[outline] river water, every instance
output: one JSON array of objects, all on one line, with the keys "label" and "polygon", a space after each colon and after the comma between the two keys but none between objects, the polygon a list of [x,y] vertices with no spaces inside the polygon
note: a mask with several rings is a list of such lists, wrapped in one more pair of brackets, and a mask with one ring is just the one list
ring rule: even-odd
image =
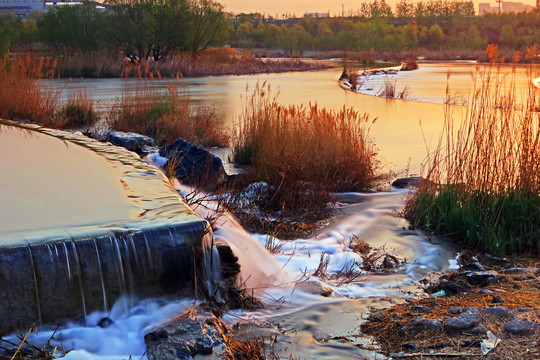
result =
[{"label": "river water", "polygon": [[[419,281],[433,272],[446,271],[455,266],[455,250],[449,245],[430,239],[418,232],[407,230],[407,223],[395,213],[402,209],[406,191],[394,189],[390,192],[373,194],[341,194],[340,214],[331,225],[312,238],[284,242],[277,254],[270,254],[260,245],[269,241],[266,236],[246,233],[232,218],[222,214],[215,232],[216,241],[227,241],[240,258],[243,283],[258,293],[267,305],[265,309],[256,313],[236,312],[225,317],[227,321],[236,322],[239,316],[246,323],[265,320],[272,321],[273,325],[262,330],[266,335],[274,331],[281,356],[290,354],[311,359],[343,359],[382,358],[377,354],[366,352],[356,345],[366,342],[358,335],[358,326],[369,311],[369,306],[386,306],[398,299],[417,293]],[[260,75],[193,78],[182,80],[196,102],[218,104],[230,127],[242,107],[242,100],[258,82],[268,81],[275,90],[279,89],[281,102],[288,104],[315,102],[322,106],[338,109],[347,105],[378,118],[371,132],[387,164],[395,170],[405,168],[410,160],[412,172],[419,172],[428,146],[436,141],[444,120],[443,102],[445,97],[448,71],[453,72],[448,81],[455,94],[467,94],[471,87],[471,77],[476,64],[422,64],[420,70],[394,75],[390,78],[372,78],[366,84],[365,94],[342,90],[336,82],[341,71],[337,69],[313,72]],[[129,355],[139,358],[144,357],[144,334],[156,323],[182,312],[193,303],[189,300],[168,303],[159,300],[142,302],[139,306],[128,308],[120,301],[107,313],[90,314],[86,326],[74,324],[60,330],[55,338],[69,348],[76,348],[67,357],[73,359],[127,359]],[[389,273],[365,273],[348,283],[332,280],[345,266],[360,265],[363,260],[348,247],[354,234],[376,248],[385,246],[385,250],[406,262]],[[104,106],[122,93],[123,85],[121,79],[101,79],[97,80],[48,81],[54,87],[85,88]],[[386,80],[395,81],[398,90],[409,85],[411,100],[388,100],[374,95]],[[295,282],[307,279],[320,282],[331,289],[332,295],[328,299],[295,288]],[[327,278],[314,276],[322,254],[328,257]],[[92,324],[107,314],[116,322],[106,330]],[[524,69],[519,68],[516,73],[518,87],[524,86],[530,81]],[[353,343],[345,343],[330,338],[352,334]],[[152,86],[166,87],[167,80],[155,80]],[[52,332],[42,331],[40,337],[46,341]],[[289,329],[288,333],[276,332],[277,323],[281,329]],[[190,191],[178,185],[178,191]],[[511,74],[510,66],[503,70]]]},{"label": "river water", "polygon": [[[343,90],[336,84],[342,69],[333,69],[320,71],[240,76],[205,77],[180,79],[178,86],[187,89],[196,102],[217,105],[228,126],[232,126],[243,106],[243,99],[251,94],[257,83],[268,82],[276,93],[279,89],[279,101],[285,104],[297,104],[317,103],[321,106],[337,110],[343,107],[351,107],[362,113],[367,113],[377,120],[371,129],[371,133],[377,145],[385,167],[394,170],[406,169],[410,158],[410,173],[420,173],[421,164],[427,154],[426,147],[434,146],[438,138],[444,119],[444,109],[441,105],[445,99],[447,83],[451,91],[452,99],[459,103],[466,101],[472,86],[477,67],[481,71],[485,71],[485,66],[472,63],[423,63],[418,70],[390,75],[382,75],[372,76],[361,90],[364,94]],[[83,80],[47,80],[52,86],[68,89],[86,89],[103,107],[107,107],[115,98],[121,95],[125,80],[119,79],[85,79]],[[385,81],[394,82],[398,93],[405,87],[409,87],[407,100],[390,100],[372,95],[379,92]],[[516,83],[518,91],[522,91],[531,81],[527,74],[527,67],[516,67]],[[151,80],[150,85],[165,89],[170,80]],[[512,72],[512,66],[502,66],[501,74],[509,79]],[[454,117],[461,118],[462,112],[459,108],[454,111]],[[127,80],[127,86],[135,86],[136,80]],[[67,96],[67,90],[62,96]]]}]

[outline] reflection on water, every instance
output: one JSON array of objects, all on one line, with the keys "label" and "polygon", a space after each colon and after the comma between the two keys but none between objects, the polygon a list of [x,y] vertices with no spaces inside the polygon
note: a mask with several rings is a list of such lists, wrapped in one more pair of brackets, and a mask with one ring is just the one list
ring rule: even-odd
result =
[{"label": "reflection on water", "polygon": [[[412,98],[419,101],[389,100],[343,90],[336,83],[342,70],[336,69],[311,72],[213,77],[187,78],[183,80],[195,101],[219,105],[227,123],[231,126],[242,108],[242,102],[258,82],[268,81],[276,92],[280,92],[279,100],[286,104],[297,104],[315,102],[322,106],[334,109],[353,107],[360,112],[367,112],[378,119],[371,131],[382,156],[395,169],[405,169],[411,157],[410,171],[416,173],[420,171],[420,164],[426,155],[426,146],[434,145],[438,138],[438,134],[442,127],[444,111],[441,105],[445,96],[448,72],[453,73],[447,81],[456,99],[467,97],[472,85],[472,75],[476,68],[475,64],[455,64],[422,64],[419,70],[408,72],[401,72],[393,78],[398,89],[409,85]],[[69,88],[86,88],[103,106],[122,94],[122,79],[90,79],[69,81]],[[518,87],[525,85],[528,80],[525,68],[518,67],[516,73]],[[151,85],[165,88],[169,80],[154,80]],[[47,80],[59,86],[65,86],[68,80]],[[511,67],[502,67],[504,73],[511,74]],[[455,116],[459,119],[462,110],[456,109]],[[137,80],[128,80],[128,87],[130,81],[134,84]],[[383,82],[385,77],[375,81]]]}]

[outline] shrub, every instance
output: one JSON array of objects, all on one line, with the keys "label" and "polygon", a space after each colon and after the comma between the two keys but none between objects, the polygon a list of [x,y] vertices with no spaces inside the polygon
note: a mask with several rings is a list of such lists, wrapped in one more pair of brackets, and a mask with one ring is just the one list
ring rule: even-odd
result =
[{"label": "shrub", "polygon": [[51,127],[60,128],[80,128],[84,127],[87,128],[93,125],[99,118],[98,114],[94,111],[94,105],[93,101],[89,96],[85,90],[79,90],[74,93],[69,94],[66,104],[61,107],[57,113]]}]

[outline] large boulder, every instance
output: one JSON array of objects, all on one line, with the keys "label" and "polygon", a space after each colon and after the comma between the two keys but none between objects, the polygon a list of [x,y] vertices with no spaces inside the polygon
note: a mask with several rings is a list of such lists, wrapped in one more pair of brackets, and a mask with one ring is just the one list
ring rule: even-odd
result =
[{"label": "large boulder", "polygon": [[181,182],[185,184],[192,185],[201,186],[205,188],[214,188],[227,182],[228,176],[224,169],[221,159],[202,148],[188,142],[179,137],[173,144],[163,146],[159,151],[159,155],[168,159],[164,167],[168,171],[172,171],[174,176]]}]

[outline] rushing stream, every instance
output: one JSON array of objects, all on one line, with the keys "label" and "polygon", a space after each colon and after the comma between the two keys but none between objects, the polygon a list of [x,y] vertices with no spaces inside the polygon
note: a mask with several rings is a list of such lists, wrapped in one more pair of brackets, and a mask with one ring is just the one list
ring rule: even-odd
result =
[{"label": "rushing stream", "polygon": [[[371,306],[385,306],[417,292],[419,281],[435,271],[446,271],[455,265],[455,250],[448,245],[408,229],[407,222],[397,215],[402,208],[407,191],[393,189],[388,192],[363,194],[357,193],[338,194],[340,203],[335,220],[314,238],[285,241],[247,232],[228,214],[220,215],[214,237],[217,242],[227,242],[239,258],[242,267],[240,281],[266,303],[265,309],[250,313],[238,311],[224,317],[227,322],[271,321],[290,331],[275,333],[281,356],[295,355],[311,359],[352,359],[379,356],[354,345],[367,341],[359,336],[353,344],[330,339],[346,334],[357,334],[359,325]],[[245,94],[246,82],[251,89],[259,81],[269,81],[274,89],[279,88],[281,101],[293,104],[313,102],[336,109],[350,105],[379,119],[371,131],[383,157],[395,168],[405,168],[412,157],[411,172],[419,171],[428,144],[435,141],[444,119],[442,103],[445,93],[447,69],[451,69],[450,85],[459,93],[466,94],[470,88],[471,71],[475,68],[470,64],[428,64],[417,71],[395,75],[391,80],[410,87],[411,97],[419,101],[392,100],[344,91],[335,84],[340,71],[332,70],[304,73],[194,78],[185,80],[193,98],[201,102],[220,103],[223,113],[231,124],[241,108],[240,95]],[[46,229],[81,227],[99,224],[109,228],[112,224],[137,222],[142,206],[151,206],[146,210],[161,212],[151,203],[164,200],[160,196],[139,201],[123,197],[116,185],[108,186],[108,192],[95,197],[101,182],[114,181],[109,178],[110,172],[102,177],[91,168],[101,168],[99,156],[83,155],[88,162],[88,173],[70,174],[69,168],[81,160],[76,160],[78,148],[66,150],[70,145],[47,138],[57,149],[44,157],[62,156],[54,163],[69,169],[51,168],[48,162],[34,162],[34,152],[20,147],[12,133],[3,127],[1,134],[12,142],[0,143],[5,151],[27,152],[27,160],[42,173],[61,171],[70,176],[61,192],[45,182],[35,189],[35,178],[11,179],[9,185],[18,195],[10,199],[24,199],[32,203],[37,199],[35,216],[42,222],[34,222],[36,228],[29,228],[13,201],[14,215],[8,220],[0,218],[3,234],[25,231],[30,235]],[[183,312],[195,303],[193,299],[176,300],[152,299],[140,300],[122,296],[104,309],[86,313],[85,326],[78,322],[59,329],[55,334],[53,344],[72,350],[65,359],[128,359],[130,355],[135,359],[145,357],[144,334],[155,325]],[[348,246],[354,237],[361,238],[375,248],[380,248],[404,262],[388,273],[359,271],[345,282],[339,276],[345,269],[358,268],[364,260]],[[95,99],[105,104],[122,92],[122,80],[118,79],[69,81],[69,88],[85,87]],[[70,211],[68,191],[77,194],[98,211]],[[328,297],[322,297],[295,285],[304,280],[319,282],[332,294]],[[54,334],[52,329],[43,328],[38,335],[31,335],[29,340],[37,344],[45,342]],[[321,264],[321,256],[328,261],[324,276],[314,277],[314,273]],[[528,81],[524,69],[519,69],[516,80],[523,85]],[[96,324],[106,316],[114,323],[104,329]],[[60,208],[65,213],[53,214],[48,212],[48,203]],[[264,247],[270,241],[278,246],[274,254],[269,253]],[[213,211],[211,207],[194,209],[203,217]],[[377,92],[378,80],[372,79],[369,91]],[[50,81],[53,86],[65,86],[66,80]],[[166,86],[166,81],[155,81],[156,86]],[[190,191],[177,183],[177,191]],[[154,163],[158,158],[148,156],[147,161]],[[173,211],[171,206],[165,206],[162,211]],[[16,187],[22,180],[24,188]],[[134,186],[144,186],[134,180]],[[9,340],[18,342],[12,335]]]}]

